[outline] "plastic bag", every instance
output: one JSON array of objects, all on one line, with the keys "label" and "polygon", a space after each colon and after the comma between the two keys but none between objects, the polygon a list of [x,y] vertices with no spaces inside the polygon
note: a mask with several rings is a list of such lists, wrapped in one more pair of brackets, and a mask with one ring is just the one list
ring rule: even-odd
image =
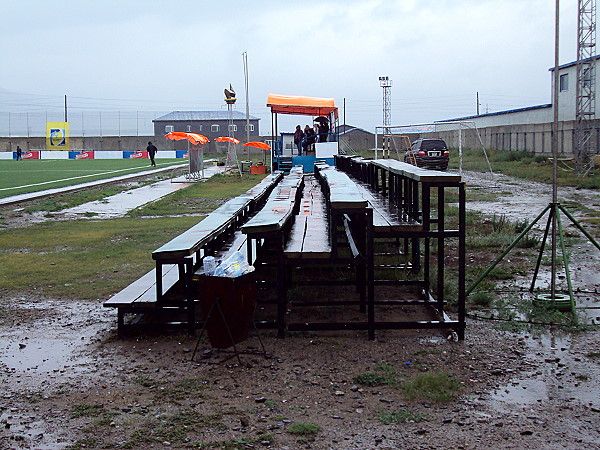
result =
[{"label": "plastic bag", "polygon": [[204,273],[209,276],[213,276],[217,266],[217,264],[218,264],[216,260],[213,256],[206,256],[203,260]]},{"label": "plastic bag", "polygon": [[241,252],[237,251],[227,259],[220,263],[216,268],[212,276],[228,277],[232,278],[241,276],[251,271],[252,269],[251,267],[245,259],[244,256]]}]

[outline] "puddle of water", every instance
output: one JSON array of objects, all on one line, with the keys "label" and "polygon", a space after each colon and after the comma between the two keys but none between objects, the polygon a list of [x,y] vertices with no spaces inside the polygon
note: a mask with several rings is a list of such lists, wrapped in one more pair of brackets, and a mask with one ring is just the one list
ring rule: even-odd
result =
[{"label": "puddle of water", "polygon": [[514,382],[509,385],[500,388],[491,395],[490,402],[499,404],[512,405],[523,407],[540,402],[544,401],[548,399],[548,388],[545,382],[542,380],[530,378],[526,378]]},{"label": "puddle of water", "polygon": [[0,364],[5,365],[9,370],[18,372],[33,370],[43,372],[57,371],[63,369],[68,363],[72,353],[76,347],[73,343],[66,340],[58,339],[33,340],[29,339],[24,343],[11,342],[7,347],[0,355]]},{"label": "puddle of water", "polygon": [[575,338],[566,334],[547,333],[528,340],[529,353],[526,357],[527,360],[533,360],[538,369],[513,380],[506,385],[500,387],[492,393],[489,402],[494,409],[505,410],[516,407],[524,408],[534,404],[557,400],[567,403],[574,402],[591,407],[600,408],[600,366],[591,362],[586,356],[578,353],[578,345]]},{"label": "puddle of water", "polygon": [[70,302],[51,300],[42,300],[34,302],[24,301],[20,303],[18,299],[12,299],[18,307],[12,309],[22,322],[19,326],[6,329],[0,344],[0,373],[6,392],[19,391],[28,387],[35,387],[51,378],[67,378],[96,369],[94,352],[90,351],[90,341],[96,340],[112,318],[107,317],[100,304],[87,303],[77,304]]}]

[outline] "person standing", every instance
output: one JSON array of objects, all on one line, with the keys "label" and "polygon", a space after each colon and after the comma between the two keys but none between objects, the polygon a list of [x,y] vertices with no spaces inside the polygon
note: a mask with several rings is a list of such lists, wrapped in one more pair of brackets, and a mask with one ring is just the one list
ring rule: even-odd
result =
[{"label": "person standing", "polygon": [[155,159],[154,160],[157,151],[157,147],[153,145],[151,141],[149,141],[148,144],[147,149],[146,149],[150,158],[151,162],[151,166],[156,166]]},{"label": "person standing", "polygon": [[16,152],[16,160],[22,160],[22,151],[20,147],[20,146],[17,145]]},{"label": "person standing", "polygon": [[305,154],[308,152],[312,144],[314,144],[316,140],[316,137],[313,128],[309,127],[309,125],[306,125],[304,131],[305,140],[304,141],[302,145]]},{"label": "person standing", "polygon": [[297,145],[298,151],[298,156],[302,156],[302,140],[304,137],[304,133],[301,128],[300,125],[297,125],[296,128],[294,135],[294,144]]},{"label": "person standing", "polygon": [[329,125],[328,121],[324,120],[321,120],[319,124],[319,142],[327,142],[329,131]]}]

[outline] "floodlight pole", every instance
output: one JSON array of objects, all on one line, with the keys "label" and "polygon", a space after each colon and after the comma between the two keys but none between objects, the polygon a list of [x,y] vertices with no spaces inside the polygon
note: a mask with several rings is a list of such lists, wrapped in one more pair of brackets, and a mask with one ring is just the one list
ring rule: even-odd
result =
[{"label": "floodlight pole", "polygon": [[[384,132],[382,146],[382,154],[385,159],[386,142],[386,138],[390,140],[390,129],[389,129],[391,122],[391,94],[392,80],[387,76],[379,77],[380,85],[383,89],[383,120]],[[389,142],[388,144],[388,158],[389,156]],[[377,142],[376,144],[376,150],[377,148]]]},{"label": "floodlight pole", "polygon": [[[250,142],[250,138],[249,115],[249,103],[248,72],[248,68],[247,51],[242,53],[244,69],[245,86],[246,108],[246,143]],[[250,147],[248,147],[248,156],[247,158],[250,162]]]}]

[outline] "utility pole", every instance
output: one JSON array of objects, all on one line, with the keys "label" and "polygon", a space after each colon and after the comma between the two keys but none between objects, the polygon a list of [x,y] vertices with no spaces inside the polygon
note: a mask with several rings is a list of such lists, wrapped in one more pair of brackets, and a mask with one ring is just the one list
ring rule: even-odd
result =
[{"label": "utility pole", "polygon": [[[560,79],[559,72],[559,16],[559,0],[555,0],[555,17],[554,66],[553,103],[552,145],[553,167],[552,205],[557,205],[557,170],[558,148],[559,101],[559,83]],[[551,251],[551,298],[554,299],[556,294],[556,248],[557,228],[556,215],[552,215],[551,224],[551,236],[552,240]]]},{"label": "utility pole", "polygon": [[479,93],[477,90],[476,95],[476,115],[479,116],[480,114],[480,104],[479,97]]},{"label": "utility pole", "polygon": [[68,122],[67,109],[67,95],[64,95],[64,121],[67,122]]},{"label": "utility pole", "polygon": [[[248,70],[247,51],[242,53],[243,58],[244,70],[245,85],[246,107],[246,142],[250,142],[250,137],[249,114],[249,101],[248,74]],[[247,160],[250,161],[250,147],[248,147],[248,156]]]}]

